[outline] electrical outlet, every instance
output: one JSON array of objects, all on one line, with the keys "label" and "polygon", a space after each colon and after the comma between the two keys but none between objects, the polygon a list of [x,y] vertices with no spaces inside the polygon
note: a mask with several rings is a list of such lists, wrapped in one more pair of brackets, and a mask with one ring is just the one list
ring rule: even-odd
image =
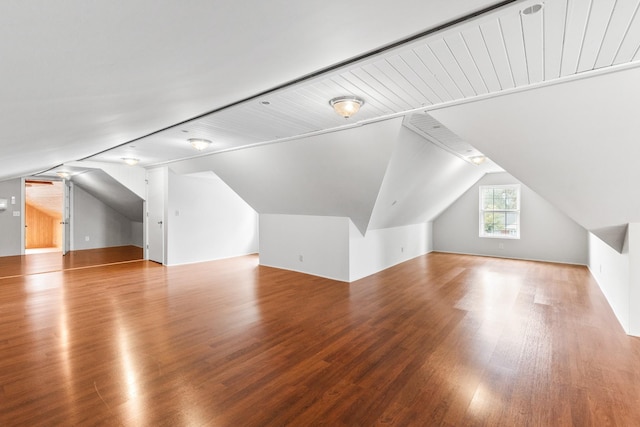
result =
[{"label": "electrical outlet", "polygon": [[20,215],[20,211],[13,211],[13,216],[15,217],[19,217]]},{"label": "electrical outlet", "polygon": [[504,243],[499,243],[498,246],[499,249],[504,249]]},{"label": "electrical outlet", "polygon": [[299,261],[302,262],[303,262],[303,255],[299,255]]},{"label": "electrical outlet", "polygon": [[401,248],[401,253],[405,252],[404,251],[404,249],[402,246]]},{"label": "electrical outlet", "polygon": [[85,236],[85,242],[89,242],[90,240],[90,236]]}]

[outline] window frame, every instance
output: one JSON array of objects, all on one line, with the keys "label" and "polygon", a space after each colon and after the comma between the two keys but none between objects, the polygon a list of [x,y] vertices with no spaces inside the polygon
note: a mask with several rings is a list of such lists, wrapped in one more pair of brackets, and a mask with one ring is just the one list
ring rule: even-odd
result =
[{"label": "window frame", "polygon": [[[483,185],[479,186],[479,200],[478,204],[479,208],[479,238],[508,239],[520,239],[521,235],[521,184],[504,184],[502,185]],[[497,213],[505,213],[505,218],[507,213],[515,213],[517,222],[516,233],[515,235],[510,235],[506,234],[502,235],[486,234],[484,224],[485,213]],[[483,209],[483,189],[514,189],[517,193],[517,205],[515,209],[504,208],[500,209]]]}]

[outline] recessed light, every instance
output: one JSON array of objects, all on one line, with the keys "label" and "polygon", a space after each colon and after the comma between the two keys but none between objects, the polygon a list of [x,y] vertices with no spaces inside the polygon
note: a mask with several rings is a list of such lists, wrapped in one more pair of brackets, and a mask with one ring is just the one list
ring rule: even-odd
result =
[{"label": "recessed light", "polygon": [[537,4],[530,6],[522,10],[521,13],[524,15],[532,15],[537,13],[542,9],[543,5],[541,4]]},{"label": "recessed light", "polygon": [[270,101],[268,101],[264,100],[266,101],[261,101],[260,104],[265,105],[269,105],[271,104]]},{"label": "recessed light", "polygon": [[431,127],[434,129],[439,129],[442,127],[439,125],[435,125]]},{"label": "recessed light", "polygon": [[181,130],[181,132],[185,133],[189,133],[189,131],[187,130]]},{"label": "recessed light", "polygon": [[133,158],[122,158],[122,161],[128,165],[131,166],[137,165],[139,163],[139,159]]}]

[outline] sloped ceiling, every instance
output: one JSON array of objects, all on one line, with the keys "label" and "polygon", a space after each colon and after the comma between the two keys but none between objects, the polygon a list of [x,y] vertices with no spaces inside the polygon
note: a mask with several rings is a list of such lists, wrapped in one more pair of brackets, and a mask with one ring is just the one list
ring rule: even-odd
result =
[{"label": "sloped ceiling", "polygon": [[252,2],[196,0],[185,2],[159,2],[151,0],[89,2],[78,0],[61,2],[0,1],[0,71],[3,83],[0,87],[0,149],[3,162],[0,179],[29,175],[69,161],[78,160],[252,96],[442,24],[498,2],[485,0],[400,0],[393,2],[358,0],[347,1],[295,2],[280,0]]},{"label": "sloped ceiling", "polygon": [[25,193],[26,203],[31,205],[53,218],[61,220],[62,216],[64,196],[64,189],[61,181],[32,181],[26,183]]},{"label": "sloped ceiling", "polygon": [[219,176],[259,214],[272,214],[316,215],[349,217],[363,234],[366,230],[389,161],[398,141],[398,135],[402,128],[402,118],[397,118],[347,130],[243,150],[229,152],[173,163],[170,167],[174,172],[184,174],[212,170]]},{"label": "sloped ceiling", "polygon": [[[445,105],[542,84],[548,84],[585,72],[638,61],[640,57],[640,13],[636,13],[640,0],[618,1],[553,0],[545,2],[536,13],[526,13],[530,6],[542,3],[530,0],[505,2],[501,6],[461,22],[452,24],[372,55],[299,80],[292,84],[248,99],[169,129],[163,130],[129,144],[97,155],[92,159],[104,162],[119,162],[122,157],[137,157],[143,166],[152,166],[198,155],[188,145],[187,138],[205,138],[213,141],[208,153],[248,147],[345,127],[357,122],[361,124],[404,114],[428,111]],[[334,97],[347,94],[362,97],[366,102],[358,115],[348,121],[343,120],[331,111],[328,101]],[[393,14],[406,12],[399,3]]]},{"label": "sloped ceiling", "polygon": [[637,117],[637,103],[640,98],[640,69],[632,68],[609,73],[450,107],[430,112],[434,117],[489,156],[506,170],[589,230],[621,227],[630,222],[640,222],[640,199],[637,191],[640,175],[637,160],[640,156],[638,137],[640,133],[640,121]]},{"label": "sloped ceiling", "polygon": [[79,186],[93,196],[132,221],[139,222],[143,222],[143,200],[134,193],[101,169],[91,169],[74,176],[73,179],[74,184]]},{"label": "sloped ceiling", "polygon": [[371,218],[368,229],[381,229],[431,221],[443,211],[479,179],[485,174],[485,167],[473,165],[447,152],[403,126],[400,131],[397,145],[389,163]]},{"label": "sloped ceiling", "polygon": [[169,166],[175,173],[194,174],[210,170],[220,177],[259,213],[349,217],[363,235],[367,230],[400,226],[431,221],[485,174],[490,165],[476,166],[445,150],[405,127],[401,117],[346,130],[243,150],[216,154],[174,163]]}]

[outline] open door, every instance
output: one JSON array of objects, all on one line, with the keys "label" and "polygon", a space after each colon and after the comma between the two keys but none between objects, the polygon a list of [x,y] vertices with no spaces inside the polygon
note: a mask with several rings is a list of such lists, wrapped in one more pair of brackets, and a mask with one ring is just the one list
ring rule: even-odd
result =
[{"label": "open door", "polygon": [[24,209],[24,253],[28,255],[37,253],[52,252],[63,252],[64,229],[60,226],[65,222],[64,209],[65,192],[63,181],[36,177],[24,179],[25,202]]},{"label": "open door", "polygon": [[164,202],[166,177],[166,169],[162,168],[154,169],[148,171],[147,180],[147,201],[146,205],[147,209],[146,217],[147,223],[147,252],[149,260],[164,264],[165,262],[164,238],[165,234]]},{"label": "open door", "polygon": [[65,256],[70,250],[71,233],[70,232],[70,221],[71,201],[70,203],[71,195],[71,182],[67,180],[63,180],[64,187],[63,206],[63,214],[61,223],[63,228],[62,233],[62,252]]}]

